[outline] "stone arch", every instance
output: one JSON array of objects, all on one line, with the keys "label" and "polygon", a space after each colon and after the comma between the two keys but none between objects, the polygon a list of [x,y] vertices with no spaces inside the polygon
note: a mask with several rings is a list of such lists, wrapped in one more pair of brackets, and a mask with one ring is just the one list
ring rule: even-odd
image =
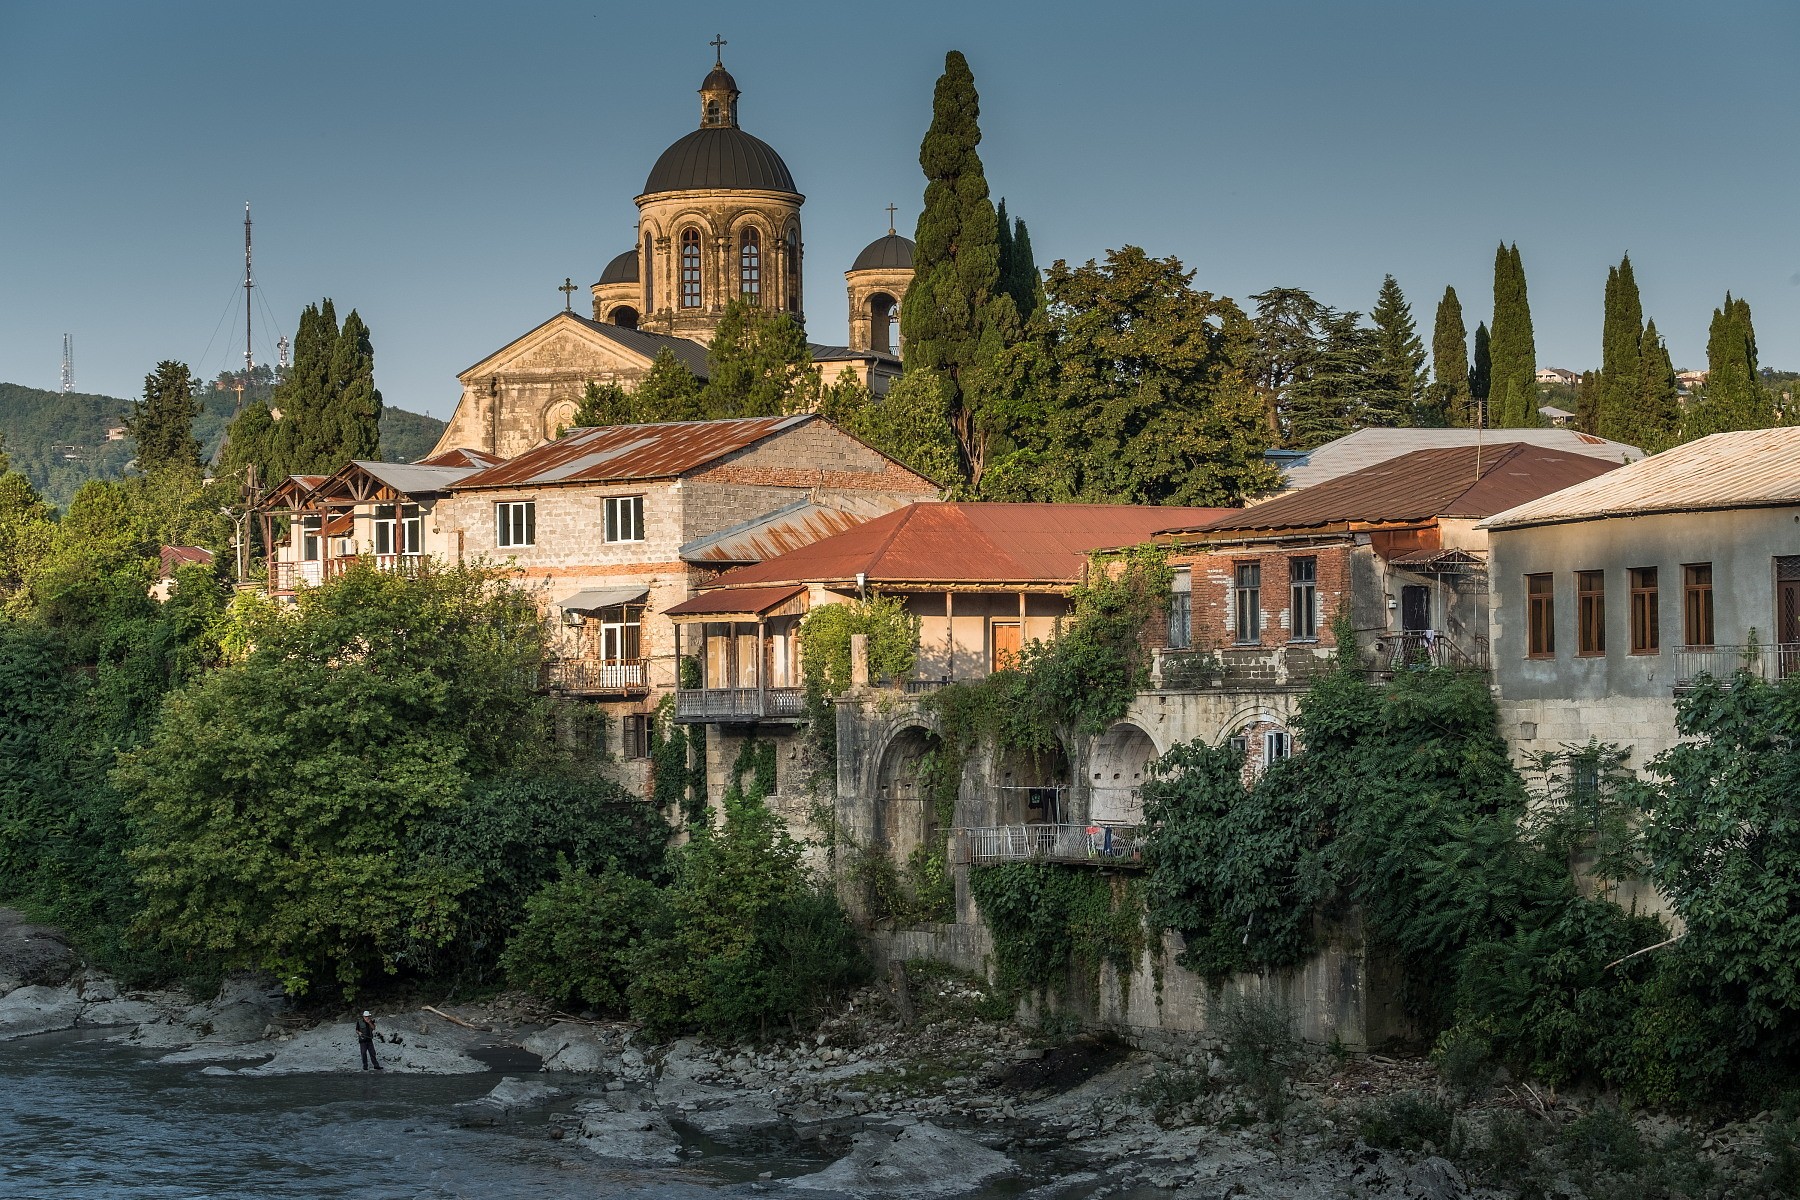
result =
[{"label": "stone arch", "polygon": [[621,304],[613,308],[607,315],[607,322],[625,328],[636,329],[639,324],[639,312],[629,304]]},{"label": "stone arch", "polygon": [[1137,725],[1126,722],[1115,725],[1096,741],[1088,766],[1089,782],[1089,820],[1100,823],[1136,824],[1142,821],[1141,789],[1151,763],[1158,755],[1157,747],[1149,734]]},{"label": "stone arch", "polygon": [[[1247,704],[1238,707],[1221,725],[1213,741],[1215,745],[1225,745],[1237,738],[1243,738],[1244,766],[1243,770],[1246,781],[1253,779],[1267,767],[1273,750],[1275,757],[1286,757],[1298,749],[1291,728],[1292,715],[1265,704]],[[1272,745],[1269,734],[1280,735]]]},{"label": "stone arch", "polygon": [[1050,749],[1034,752],[1009,749],[1001,751],[997,757],[994,770],[998,800],[998,824],[1026,824],[1057,823],[1072,819],[1070,800],[1071,769],[1069,754],[1059,742]]},{"label": "stone arch", "polygon": [[902,862],[919,846],[944,837],[924,772],[931,756],[941,750],[941,740],[936,733],[918,724],[907,724],[890,736],[877,765],[872,845],[887,852],[895,862]]},{"label": "stone arch", "polygon": [[894,353],[898,328],[898,303],[893,296],[884,291],[878,291],[871,294],[865,302],[870,325],[869,349],[887,353]]},{"label": "stone arch", "polygon": [[554,440],[560,431],[572,426],[579,407],[577,401],[565,397],[553,400],[545,407],[542,417],[543,425],[542,435],[545,439]]},{"label": "stone arch", "polygon": [[803,250],[801,239],[800,221],[796,217],[788,222],[783,234],[784,251],[783,264],[785,275],[783,286],[786,302],[786,310],[797,318],[803,309],[801,293],[803,284],[802,260]]}]

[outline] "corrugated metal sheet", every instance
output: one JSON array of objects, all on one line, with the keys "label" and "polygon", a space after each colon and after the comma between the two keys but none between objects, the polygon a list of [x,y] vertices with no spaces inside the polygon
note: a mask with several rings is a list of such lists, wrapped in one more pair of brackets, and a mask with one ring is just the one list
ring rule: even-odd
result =
[{"label": "corrugated metal sheet", "polygon": [[588,613],[642,600],[648,595],[648,585],[636,584],[612,588],[582,590],[556,602],[556,606],[567,612]]},{"label": "corrugated metal sheet", "polygon": [[1140,543],[1171,524],[1202,523],[1231,510],[1122,505],[947,503],[911,505],[772,560],[725,573],[713,582],[715,587],[804,582],[851,583],[860,572],[872,584],[950,585],[1015,584],[1071,585],[1079,581],[1091,551]]},{"label": "corrugated metal sheet", "polygon": [[1475,430],[1471,429],[1365,428],[1316,448],[1284,468],[1287,490],[1307,488],[1417,451],[1475,444],[1478,440],[1491,444],[1518,442],[1605,459],[1615,464],[1643,458],[1643,452],[1635,447],[1567,429]]},{"label": "corrugated metal sheet", "polygon": [[1348,524],[1418,522],[1443,517],[1479,519],[1615,469],[1615,465],[1597,458],[1511,442],[1497,445],[1456,447],[1419,451],[1240,510],[1197,528],[1168,531],[1172,533],[1220,534],[1308,529]]},{"label": "corrugated metal sheet", "polygon": [[423,466],[474,467],[485,467],[494,465],[505,460],[501,456],[472,448],[458,447],[418,461],[415,465]]},{"label": "corrugated metal sheet", "polygon": [[1800,428],[1792,427],[1716,434],[1673,448],[1592,480],[1502,511],[1483,524],[1485,528],[1502,529],[1629,515],[1800,504]]},{"label": "corrugated metal sheet", "polygon": [[682,546],[677,553],[686,562],[716,566],[725,566],[763,562],[850,529],[870,519],[869,514],[859,514],[819,504],[809,500],[802,500]]},{"label": "corrugated metal sheet", "polygon": [[673,478],[749,446],[773,434],[815,419],[811,414],[786,416],[585,428],[461,480],[457,490],[564,483],[586,483]]},{"label": "corrugated metal sheet", "polygon": [[421,495],[445,492],[452,486],[485,469],[480,467],[427,466],[414,464],[398,464],[358,460],[352,462],[349,467],[359,468],[395,491],[404,495]]},{"label": "corrugated metal sheet", "polygon": [[778,607],[802,593],[806,589],[799,585],[733,588],[709,591],[673,606],[665,611],[665,615],[673,617],[686,616],[760,615]]}]

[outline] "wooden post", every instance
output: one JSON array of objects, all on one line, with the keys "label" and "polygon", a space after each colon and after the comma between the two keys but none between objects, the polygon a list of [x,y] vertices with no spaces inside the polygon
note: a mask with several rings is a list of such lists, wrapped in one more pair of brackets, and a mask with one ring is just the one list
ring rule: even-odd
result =
[{"label": "wooden post", "polygon": [[945,596],[946,602],[947,647],[946,678],[954,682],[955,650],[953,619],[953,592],[946,590]]},{"label": "wooden post", "polygon": [[765,715],[767,706],[766,691],[765,637],[766,622],[760,618],[757,622],[757,636],[755,666],[757,693],[757,715]]}]

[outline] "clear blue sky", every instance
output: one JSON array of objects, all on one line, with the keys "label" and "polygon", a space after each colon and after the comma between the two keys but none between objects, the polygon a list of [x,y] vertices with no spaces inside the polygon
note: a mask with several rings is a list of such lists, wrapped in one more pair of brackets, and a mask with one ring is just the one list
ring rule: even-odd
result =
[{"label": "clear blue sky", "polygon": [[1528,274],[1541,364],[1582,368],[1597,362],[1605,269],[1629,249],[1646,303],[1681,365],[1703,366],[1707,319],[1728,288],[1752,302],[1765,365],[1800,368],[1800,155],[1796,155],[1800,4],[1770,3],[1195,3],[623,4],[608,2],[226,4],[0,0],[0,381],[56,387],[62,333],[74,334],[79,388],[132,397],[157,359],[182,358],[207,378],[241,360],[241,209],[248,198],[257,217],[258,360],[273,357],[267,309],[291,337],[300,307],[324,295],[361,312],[374,332],[378,382],[389,403],[446,417],[459,394],[454,374],[560,309],[563,277],[585,285],[632,239],[633,198],[660,150],[693,127],[714,33],[743,91],[742,124],[781,151],[806,195],[809,331],[818,342],[844,337],[843,268],[884,226],[890,199],[909,233],[923,188],[915,157],[945,49],[962,48],[977,74],[989,182],[1030,225],[1039,261],[1085,259],[1130,242],[1195,267],[1198,286],[1239,298],[1273,285],[1303,286],[1336,307],[1367,309],[1385,272],[1399,278],[1427,340],[1436,299],[1453,283],[1472,326],[1489,315],[1494,244],[1517,240]]}]

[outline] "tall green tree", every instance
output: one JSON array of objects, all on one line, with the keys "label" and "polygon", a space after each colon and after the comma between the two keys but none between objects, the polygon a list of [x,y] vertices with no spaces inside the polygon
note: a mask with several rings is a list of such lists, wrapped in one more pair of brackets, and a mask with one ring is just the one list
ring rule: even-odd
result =
[{"label": "tall green tree", "polygon": [[383,406],[381,395],[374,385],[374,353],[369,330],[354,308],[346,318],[334,346],[331,373],[332,396],[326,429],[328,434],[335,434],[335,453],[342,461],[378,459],[380,453],[380,420]]},{"label": "tall green tree", "polygon": [[1594,432],[1610,439],[1630,442],[1643,433],[1638,407],[1645,380],[1641,353],[1644,331],[1641,301],[1628,253],[1616,268],[1610,268],[1606,285],[1603,330],[1603,357],[1595,406],[1598,422]]},{"label": "tall green tree", "polygon": [[1492,425],[1492,416],[1490,407],[1492,378],[1491,336],[1486,323],[1479,323],[1474,336],[1470,376],[1470,390],[1473,407],[1471,425]]},{"label": "tall green tree", "polygon": [[1008,217],[1004,197],[998,206],[997,225],[1000,254],[1000,277],[1002,289],[1012,298],[1020,320],[1026,323],[1043,306],[1045,299],[1044,280],[1035,263],[1029,233],[1023,219]]},{"label": "tall green tree", "polygon": [[600,427],[636,423],[637,418],[633,395],[617,384],[610,382],[603,384],[590,380],[586,385],[577,412],[572,420],[572,428]]},{"label": "tall green tree", "polygon": [[1330,310],[1301,288],[1276,287],[1249,297],[1257,309],[1250,323],[1253,337],[1245,367],[1262,405],[1265,423],[1272,441],[1284,443],[1286,417],[1294,387],[1309,376],[1322,347],[1321,325]]},{"label": "tall green tree", "polygon": [[1002,287],[997,220],[977,147],[980,139],[978,98],[969,66],[961,52],[951,51],[935,89],[932,122],[922,142],[919,159],[928,184],[915,234],[915,274],[901,312],[908,367],[929,369],[941,377],[947,392],[949,422],[957,441],[963,484],[977,490],[987,465],[989,447],[997,432],[986,375],[1019,328],[1018,311]]},{"label": "tall green tree", "polygon": [[787,313],[773,314],[740,298],[727,305],[708,347],[709,376],[700,393],[700,407],[708,419],[777,415],[807,407],[818,395],[819,372],[812,363],[809,345],[799,324]]},{"label": "tall green tree", "polygon": [[1682,413],[1678,383],[1671,356],[1652,319],[1647,324],[1640,347],[1641,381],[1634,405],[1640,419],[1635,444],[1653,452],[1666,448],[1677,440],[1682,424]]},{"label": "tall green tree", "polygon": [[705,419],[701,400],[702,384],[689,368],[666,347],[659,351],[651,367],[632,394],[633,407],[640,422],[681,421]]},{"label": "tall green tree", "polygon": [[1298,449],[1311,449],[1365,427],[1389,427],[1402,423],[1402,412],[1392,407],[1394,395],[1374,393],[1369,386],[1378,354],[1377,332],[1362,324],[1362,313],[1342,312],[1326,308],[1319,319],[1319,342],[1305,372],[1293,382],[1284,419],[1287,446]]},{"label": "tall green tree", "polygon": [[1468,338],[1460,301],[1453,287],[1447,286],[1436,310],[1432,348],[1432,368],[1434,381],[1428,394],[1430,401],[1421,424],[1466,426],[1473,425]]},{"label": "tall green tree", "polygon": [[145,378],[142,399],[133,402],[132,412],[127,421],[127,431],[136,443],[138,469],[146,473],[172,468],[184,468],[198,472],[200,465],[200,444],[193,434],[193,422],[200,413],[201,405],[195,394],[195,383],[186,364],[164,359]]},{"label": "tall green tree", "polygon": [[946,488],[959,480],[957,445],[946,419],[945,389],[941,377],[927,370],[915,369],[905,371],[884,396],[876,397],[847,369],[836,380],[822,390],[818,413],[863,441]]},{"label": "tall green tree", "polygon": [[1772,398],[1759,379],[1755,333],[1748,302],[1727,293],[1723,306],[1713,312],[1708,341],[1708,376],[1699,396],[1689,407],[1683,433],[1688,440],[1719,432],[1764,428],[1774,423],[1776,416]]},{"label": "tall green tree", "polygon": [[0,476],[0,617],[15,618],[26,615],[31,607],[30,582],[53,542],[56,530],[54,507],[42,499],[26,477],[21,472],[9,471]]},{"label": "tall green tree", "polygon": [[1409,304],[1392,274],[1385,276],[1370,316],[1374,329],[1374,352],[1367,387],[1367,405],[1372,413],[1394,413],[1396,424],[1442,424],[1429,418],[1426,394],[1429,379],[1426,368],[1426,354]]},{"label": "tall green tree", "polygon": [[1535,344],[1524,270],[1518,248],[1502,243],[1496,251],[1494,285],[1494,311],[1491,335],[1492,376],[1490,386],[1490,424],[1504,429],[1539,426]]},{"label": "tall green tree", "polygon": [[345,461],[336,459],[332,435],[332,366],[340,334],[332,299],[326,297],[320,305],[308,304],[302,311],[296,332],[292,365],[272,396],[271,416],[278,418],[267,463],[271,483],[289,474],[333,472]]}]

